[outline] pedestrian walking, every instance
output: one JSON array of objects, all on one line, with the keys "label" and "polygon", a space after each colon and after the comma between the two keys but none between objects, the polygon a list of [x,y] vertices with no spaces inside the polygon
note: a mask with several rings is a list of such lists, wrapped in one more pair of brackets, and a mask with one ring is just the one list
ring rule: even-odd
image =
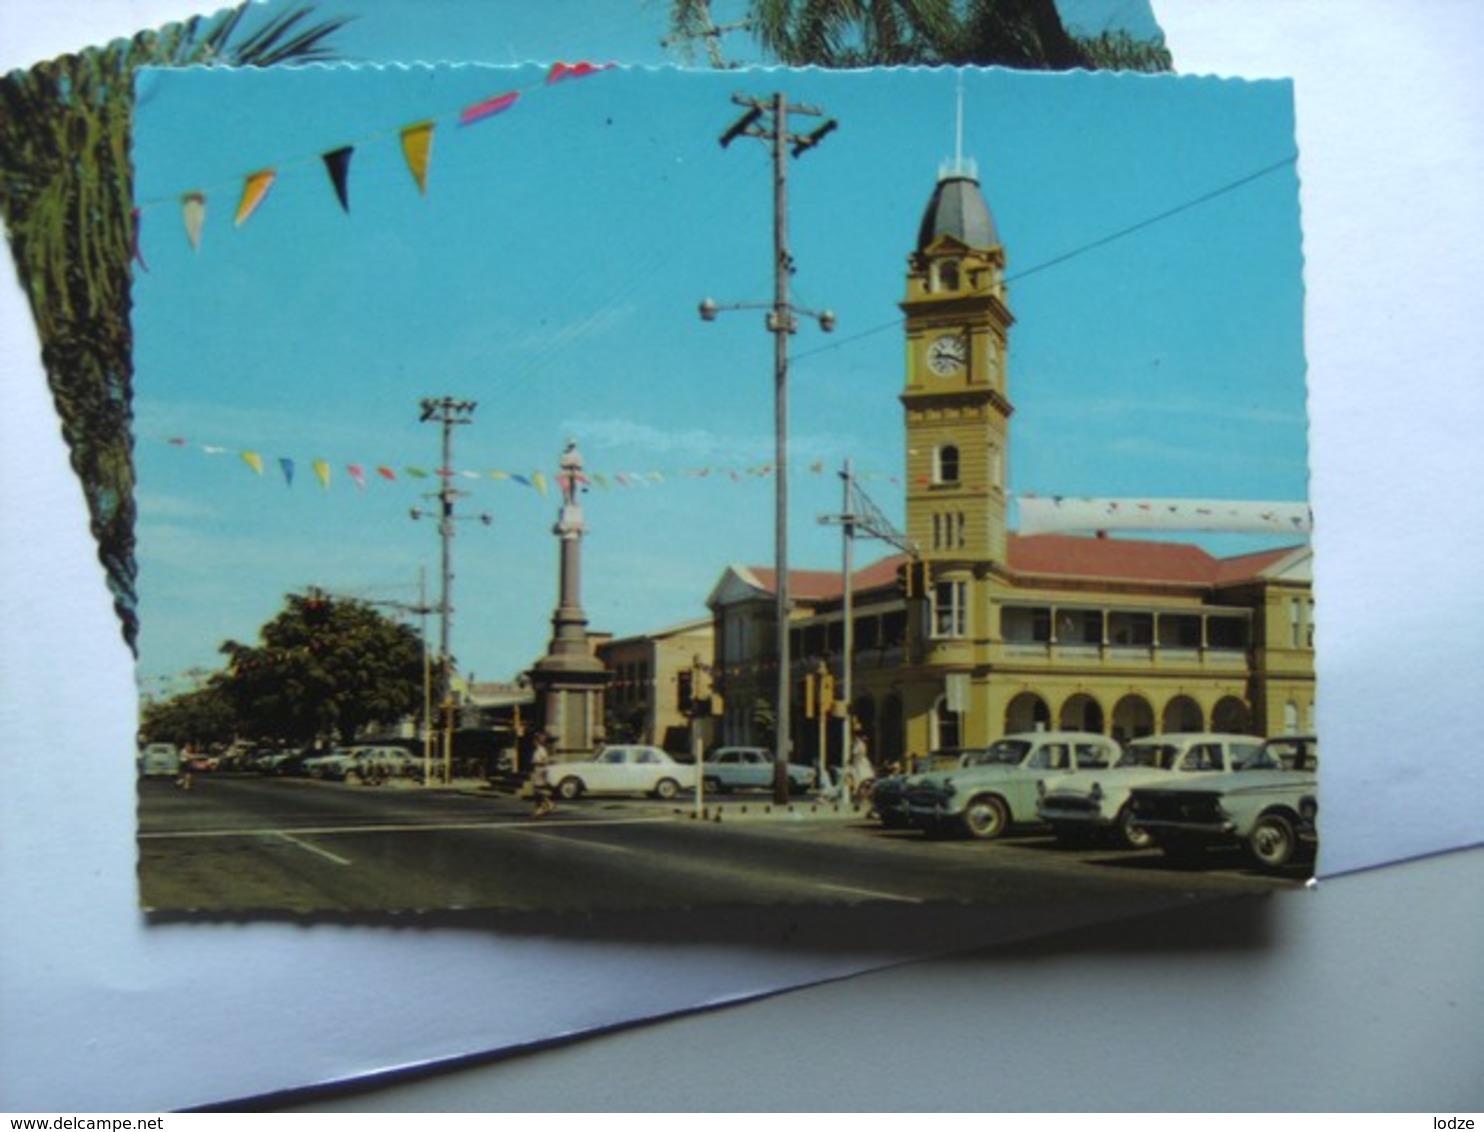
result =
[{"label": "pedestrian walking", "polygon": [[863,731],[857,730],[854,735],[845,774],[848,796],[854,807],[858,809],[869,797],[869,793],[875,777],[874,767],[869,757],[867,746]]},{"label": "pedestrian walking", "polygon": [[552,813],[556,809],[550,777],[551,752],[549,736],[544,732],[539,732],[535,737],[529,782],[535,803],[531,816],[538,817]]}]

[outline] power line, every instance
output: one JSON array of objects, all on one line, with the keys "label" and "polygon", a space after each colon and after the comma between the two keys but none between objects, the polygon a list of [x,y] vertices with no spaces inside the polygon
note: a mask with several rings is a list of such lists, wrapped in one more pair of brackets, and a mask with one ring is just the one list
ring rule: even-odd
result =
[{"label": "power line", "polygon": [[[1007,276],[1003,282],[1008,285],[1103,247],[1235,191],[1295,163],[1299,155],[1294,154],[1168,209],[1021,271]],[[791,360],[800,361],[830,351],[839,350],[849,345],[903,325],[904,319],[896,318],[889,321],[793,356]]]}]

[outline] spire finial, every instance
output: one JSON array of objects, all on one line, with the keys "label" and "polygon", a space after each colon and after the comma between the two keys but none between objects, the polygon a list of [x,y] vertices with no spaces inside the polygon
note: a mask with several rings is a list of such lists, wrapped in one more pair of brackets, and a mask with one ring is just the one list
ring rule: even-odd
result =
[{"label": "spire finial", "polygon": [[963,155],[964,95],[964,72],[962,67],[957,70],[956,97],[955,142],[954,156],[951,162],[945,161],[940,168],[940,180],[952,177],[966,177],[977,180],[977,164],[971,159],[966,159]]}]

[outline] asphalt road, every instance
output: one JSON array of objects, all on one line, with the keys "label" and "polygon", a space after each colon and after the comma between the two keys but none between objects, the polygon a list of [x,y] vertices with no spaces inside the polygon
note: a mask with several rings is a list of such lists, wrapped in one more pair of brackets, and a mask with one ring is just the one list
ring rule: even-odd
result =
[{"label": "asphalt road", "polygon": [[194,791],[177,791],[168,780],[144,780],[139,791],[139,869],[142,905],[154,912],[247,913],[362,913],[475,910],[504,913],[585,914],[702,908],[867,907],[901,914],[932,906],[1027,911],[1110,906],[1150,910],[1196,899],[1293,889],[1302,878],[1268,878],[1230,860],[1196,870],[1172,870],[1157,852],[1133,853],[1103,849],[1065,850],[1043,835],[990,843],[927,839],[915,833],[886,831],[860,816],[804,802],[783,813],[773,809],[765,795],[731,795],[703,821],[693,816],[693,804],[634,799],[584,799],[535,820],[526,802],[485,791],[382,787],[230,775],[201,775]]}]

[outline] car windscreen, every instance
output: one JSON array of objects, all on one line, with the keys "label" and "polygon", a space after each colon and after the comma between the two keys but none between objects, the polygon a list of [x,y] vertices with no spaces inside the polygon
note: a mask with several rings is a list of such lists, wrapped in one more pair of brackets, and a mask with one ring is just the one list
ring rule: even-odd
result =
[{"label": "car windscreen", "polygon": [[1120,765],[1126,766],[1167,769],[1172,769],[1179,754],[1179,748],[1171,744],[1137,743],[1130,745],[1125,756]]},{"label": "car windscreen", "polygon": [[1032,748],[1032,743],[1025,740],[1000,740],[984,751],[971,757],[968,765],[1003,765],[1018,766]]}]

